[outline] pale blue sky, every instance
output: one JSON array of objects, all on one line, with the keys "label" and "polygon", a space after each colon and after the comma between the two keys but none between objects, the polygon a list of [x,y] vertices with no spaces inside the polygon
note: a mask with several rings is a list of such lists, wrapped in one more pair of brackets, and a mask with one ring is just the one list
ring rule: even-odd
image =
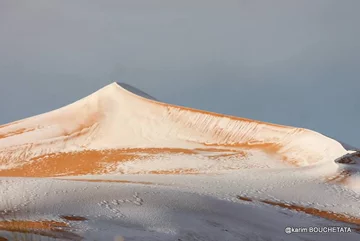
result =
[{"label": "pale blue sky", "polygon": [[242,0],[202,1],[190,0],[177,1],[167,0],[61,0],[56,1],[40,0],[0,0],[0,124],[48,111],[65,105],[85,96],[114,81],[125,82],[138,88],[163,101],[201,109],[277,123],[310,128],[353,145],[360,147],[360,1],[356,0]]}]

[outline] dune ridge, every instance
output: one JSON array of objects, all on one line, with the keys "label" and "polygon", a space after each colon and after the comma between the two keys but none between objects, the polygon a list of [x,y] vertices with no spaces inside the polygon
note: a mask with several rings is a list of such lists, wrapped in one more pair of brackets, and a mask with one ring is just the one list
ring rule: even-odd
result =
[{"label": "dune ridge", "polygon": [[[232,148],[250,154],[247,156],[255,156],[260,152],[269,157],[289,165],[301,167],[334,160],[348,153],[340,143],[319,133],[310,130],[274,124],[183,107],[160,102],[151,96],[128,85],[122,86],[118,83],[113,83],[80,100],[59,109],[12,123],[0,126],[0,172],[6,172],[36,163],[43,157],[51,158],[55,153],[63,155],[66,164],[66,157],[83,152],[94,152],[110,150],[123,150],[129,148],[157,148],[162,155],[161,148],[178,148],[192,150],[198,148],[211,149],[215,148],[224,149]],[[84,165],[83,171],[74,171],[74,174],[86,174],[87,168],[89,173],[93,173],[85,162],[77,163],[77,170],[83,169],[78,165]],[[63,169],[59,168],[59,173],[51,172],[52,175],[60,175]]]}]

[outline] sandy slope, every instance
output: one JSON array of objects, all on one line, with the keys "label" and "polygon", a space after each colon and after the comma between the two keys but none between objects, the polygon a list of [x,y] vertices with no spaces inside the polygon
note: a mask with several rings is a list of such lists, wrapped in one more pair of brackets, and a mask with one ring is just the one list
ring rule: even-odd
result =
[{"label": "sandy slope", "polygon": [[[300,166],[305,166],[325,161],[331,161],[347,153],[340,143],[310,130],[283,126],[235,117],[222,115],[166,104],[142,97],[126,90],[116,83],[114,83],[81,100],[57,110],[0,127],[0,161],[2,170],[8,170],[30,164],[42,162],[50,162],[57,155],[62,155],[61,160],[69,159],[68,154],[62,154],[71,152],[77,157],[87,150],[99,150],[96,154],[86,154],[86,160],[95,155],[102,156],[100,151],[104,151],[103,156],[117,155],[116,159],[123,159],[115,150],[126,148],[184,148],[189,149],[210,147],[235,150],[242,150],[255,155],[260,153],[285,164]],[[50,173],[52,175],[66,174],[66,170],[59,173]],[[23,167],[17,174],[24,175]]]},{"label": "sandy slope", "polygon": [[[72,104],[51,112],[0,126],[0,167],[1,185],[0,215],[6,221],[0,223],[0,237],[9,239],[10,233],[30,231],[41,236],[61,237],[65,239],[112,240],[119,235],[125,240],[305,240],[359,240],[359,235],[356,230],[360,228],[360,205],[359,154],[345,149],[342,143],[310,130],[278,125],[166,104],[130,86],[114,83]],[[321,227],[325,225],[344,225],[352,228],[352,233],[332,234],[284,234],[284,228],[288,226]],[[8,222],[14,216],[16,221]]]}]

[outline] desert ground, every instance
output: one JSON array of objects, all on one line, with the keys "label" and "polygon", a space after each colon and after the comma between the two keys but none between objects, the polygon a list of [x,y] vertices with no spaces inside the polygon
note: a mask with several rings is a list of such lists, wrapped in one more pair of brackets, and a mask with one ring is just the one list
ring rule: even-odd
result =
[{"label": "desert ground", "polygon": [[360,154],[358,150],[312,130],[280,125],[203,111],[164,103],[126,84],[113,83],[74,103],[53,111],[0,126],[0,240],[132,240],[185,241],[294,240],[360,240]]}]

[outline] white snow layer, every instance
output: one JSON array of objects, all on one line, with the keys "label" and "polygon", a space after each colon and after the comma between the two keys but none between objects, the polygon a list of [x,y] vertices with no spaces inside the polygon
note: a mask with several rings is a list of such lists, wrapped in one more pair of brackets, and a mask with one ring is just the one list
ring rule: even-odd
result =
[{"label": "white snow layer", "polygon": [[[47,154],[87,150],[98,150],[128,148],[157,148],[161,147],[190,149],[211,147],[222,148],[226,147],[247,149],[247,158],[209,159],[204,155],[165,154],[158,157],[117,163],[110,174],[60,177],[67,180],[44,178],[0,178],[0,211],[3,219],[8,219],[7,213],[14,214],[18,220],[61,220],[61,215],[72,215],[86,217],[87,221],[67,222],[75,233],[87,240],[128,240],[222,241],[259,240],[360,240],[359,225],[349,224],[262,203],[261,200],[292,204],[360,218],[360,189],[357,163],[351,165],[334,162],[348,153],[339,142],[310,130],[283,126],[195,110],[166,104],[136,95],[114,83],[83,99],[54,111],[5,125],[0,127],[0,171],[22,166],[34,157]],[[285,227],[324,227],[328,226],[352,227],[352,233],[284,233]],[[150,175],[146,172],[167,169],[190,169],[199,170],[206,174]],[[324,181],[329,177],[334,176],[345,169],[354,171],[346,185]],[[276,147],[278,156],[271,155],[260,149],[268,143]],[[288,165],[276,159],[281,155],[298,162],[297,166]],[[11,239],[13,232],[2,230],[0,218],[0,237]],[[238,198],[245,197],[254,201],[245,201]],[[75,179],[94,180],[89,182]],[[261,146],[254,149],[248,147]]]}]

